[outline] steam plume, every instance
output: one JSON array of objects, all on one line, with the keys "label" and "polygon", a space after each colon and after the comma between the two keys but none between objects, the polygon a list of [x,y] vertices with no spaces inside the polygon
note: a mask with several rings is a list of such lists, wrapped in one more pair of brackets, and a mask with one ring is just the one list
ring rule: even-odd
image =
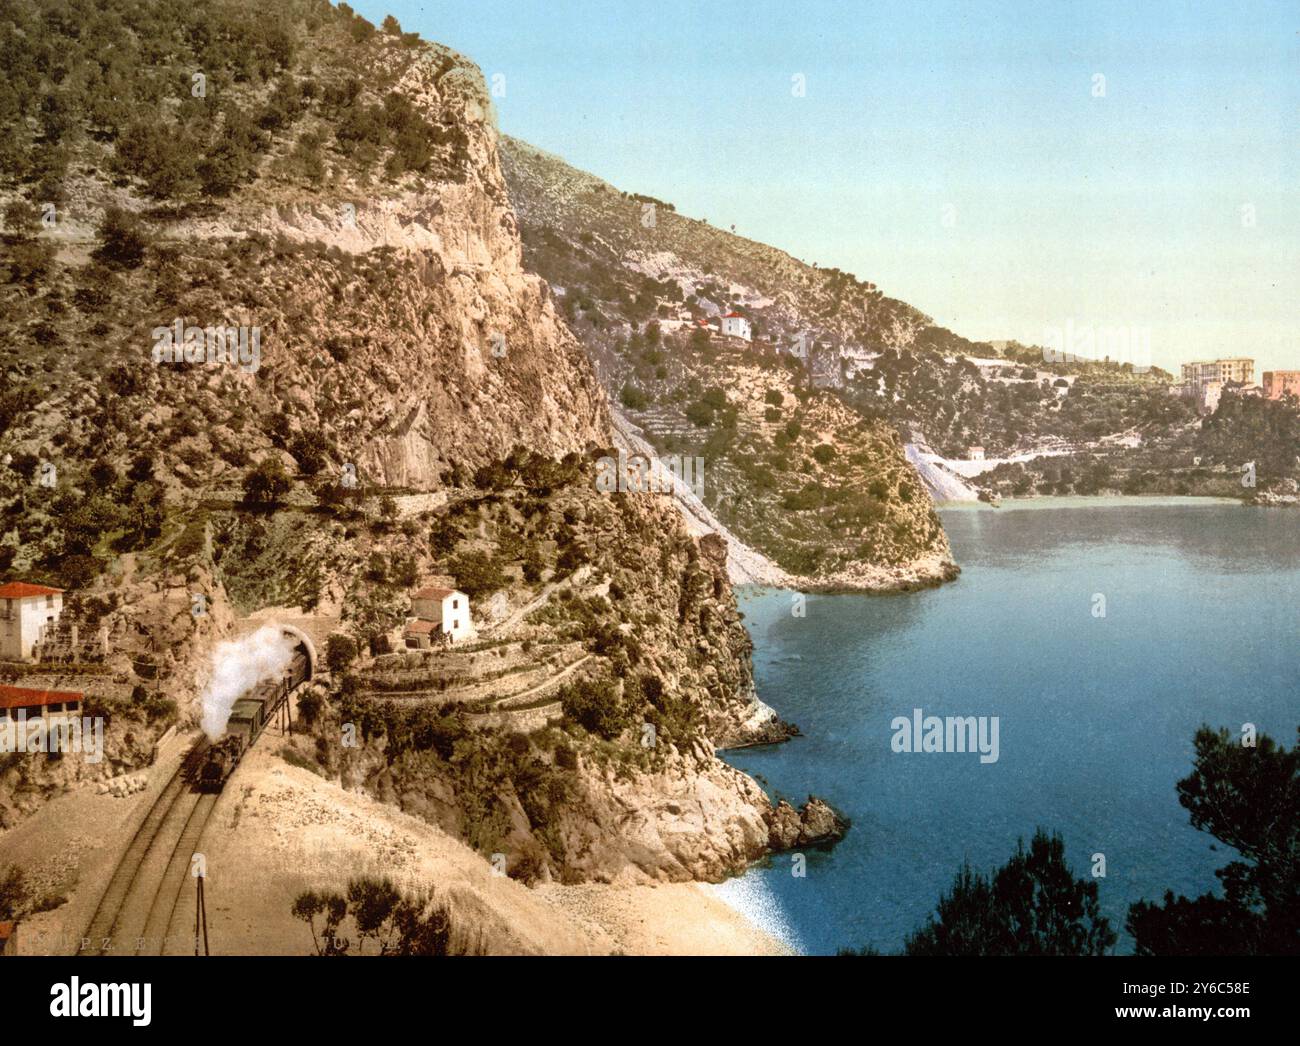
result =
[{"label": "steam plume", "polygon": [[213,740],[219,739],[225,731],[234,703],[261,681],[278,678],[286,669],[294,654],[295,642],[276,624],[267,624],[247,636],[218,643],[213,650],[210,676],[203,692],[201,726],[207,736]]}]

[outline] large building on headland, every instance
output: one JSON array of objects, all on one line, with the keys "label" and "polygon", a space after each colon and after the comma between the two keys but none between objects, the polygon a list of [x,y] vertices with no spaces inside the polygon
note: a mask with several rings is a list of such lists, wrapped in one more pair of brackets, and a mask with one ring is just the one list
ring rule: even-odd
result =
[{"label": "large building on headland", "polygon": [[1250,358],[1226,358],[1212,361],[1200,361],[1181,364],[1183,386],[1191,385],[1199,386],[1212,381],[1250,385],[1254,379],[1254,360]]},{"label": "large building on headland", "polygon": [[1264,371],[1262,378],[1262,384],[1263,396],[1268,399],[1278,400],[1288,395],[1293,396],[1300,399],[1300,371],[1292,370],[1290,371]]},{"label": "large building on headland", "polygon": [[1211,361],[1198,361],[1181,364],[1181,383],[1175,388],[1179,394],[1194,401],[1200,413],[1211,413],[1216,409],[1223,392],[1230,387],[1241,389],[1251,386],[1254,379],[1254,360],[1250,358],[1224,358]]}]

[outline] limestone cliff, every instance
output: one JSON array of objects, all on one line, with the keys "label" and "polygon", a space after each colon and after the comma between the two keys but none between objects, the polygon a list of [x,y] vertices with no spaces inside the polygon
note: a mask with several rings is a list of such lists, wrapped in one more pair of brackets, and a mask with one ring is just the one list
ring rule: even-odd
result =
[{"label": "limestone cliff", "polygon": [[[480,617],[496,599],[519,612],[519,635],[491,642],[493,656],[523,652],[521,670],[541,674],[572,645],[586,646],[555,727],[500,728],[557,701],[552,695],[497,709],[467,700],[415,714],[363,691],[362,665],[336,671],[312,748],[290,756],[447,827],[486,855],[501,851],[520,878],[717,878],[765,851],[770,804],[754,782],[716,759],[714,745],[780,737],[784,729],[754,696],[749,651],[718,546],[689,536],[672,504],[652,495],[598,492],[591,473],[592,456],[613,443],[607,407],[586,355],[556,313],[546,284],[523,270],[518,229],[500,170],[491,105],[479,70],[448,49],[375,28],[345,9],[297,0],[272,13],[245,2],[156,12],[119,2],[117,16],[74,32],[20,4],[10,12],[24,33],[80,63],[116,50],[136,63],[114,109],[78,80],[62,88],[58,148],[26,122],[11,129],[29,164],[57,173],[57,221],[33,228],[23,215],[52,184],[4,175],[15,253],[0,311],[0,553],[0,572],[76,588],[112,639],[105,671],[83,683],[138,702],[159,688],[187,726],[212,645],[253,613],[283,607],[361,641],[363,653],[381,654],[409,608],[407,592],[432,577],[449,577],[474,594]],[[207,93],[189,95],[159,53],[205,70]],[[334,724],[365,723],[366,745],[350,750]],[[213,339],[232,328],[243,355],[231,362]],[[658,745],[641,745],[645,724],[659,728]]]}]

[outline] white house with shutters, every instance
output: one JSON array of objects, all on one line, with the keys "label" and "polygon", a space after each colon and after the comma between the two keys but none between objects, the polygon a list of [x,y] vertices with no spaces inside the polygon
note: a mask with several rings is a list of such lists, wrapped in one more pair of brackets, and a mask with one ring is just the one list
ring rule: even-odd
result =
[{"label": "white house with shutters", "polygon": [[15,660],[29,660],[34,658],[36,646],[53,628],[63,610],[63,590],[36,584],[12,582],[0,586],[0,659]]},{"label": "white house with shutters", "polygon": [[731,312],[723,316],[721,322],[721,333],[726,336],[739,338],[747,342],[752,341],[752,329],[750,321],[740,313]]},{"label": "white house with shutters", "polygon": [[429,586],[412,593],[411,598],[413,617],[407,621],[403,636],[407,649],[425,649],[444,644],[458,642],[473,638],[477,634],[471,619],[469,596],[458,590],[437,586]]}]

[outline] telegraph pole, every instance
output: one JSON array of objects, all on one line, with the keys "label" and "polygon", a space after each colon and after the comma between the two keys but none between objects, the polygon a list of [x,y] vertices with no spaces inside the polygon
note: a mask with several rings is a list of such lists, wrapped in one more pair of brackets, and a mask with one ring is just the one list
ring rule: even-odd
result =
[{"label": "telegraph pole", "polygon": [[202,953],[205,957],[210,954],[209,950],[204,883],[206,877],[200,873],[196,878],[196,915],[195,938],[195,956],[200,955],[200,938],[202,942]]}]

